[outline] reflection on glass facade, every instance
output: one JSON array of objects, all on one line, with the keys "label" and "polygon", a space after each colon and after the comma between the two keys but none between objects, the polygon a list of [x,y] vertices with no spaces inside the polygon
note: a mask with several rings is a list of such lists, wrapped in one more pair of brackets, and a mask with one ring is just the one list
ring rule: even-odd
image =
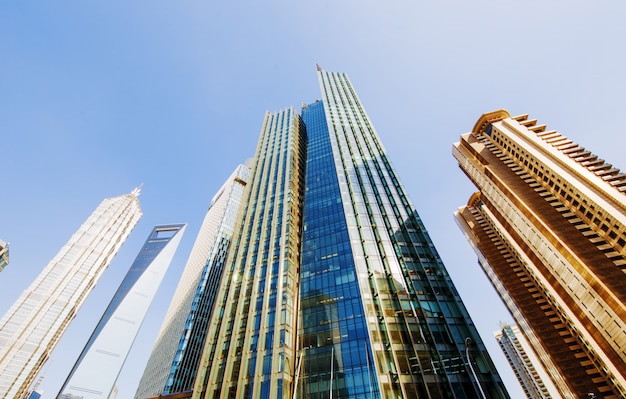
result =
[{"label": "reflection on glass facade", "polygon": [[185,229],[186,224],[172,224],[155,226],[116,292],[60,391],[58,398],[63,399],[79,398],[84,399],[106,399],[111,397],[116,381],[145,316],[166,272],[179,244]]},{"label": "reflection on glass facade", "polygon": [[0,399],[22,398],[27,396],[28,390],[34,379],[85,300],[101,276],[140,218],[141,212],[138,199],[139,189],[135,189],[132,193],[112,198],[105,199],[44,269],[35,280],[0,320]]},{"label": "reflection on glass facade", "polygon": [[230,244],[243,194],[250,174],[250,168],[246,165],[239,165],[215,195],[212,200],[185,267],[181,278],[138,387],[135,398],[143,398],[192,390],[201,354],[204,346],[207,328],[225,260]]},{"label": "reflection on glass facade", "polygon": [[[301,117],[291,109],[266,115],[258,145],[245,211],[227,262],[194,391],[193,398],[483,398],[508,398],[506,391],[422,223],[404,191],[367,116],[346,75],[317,70],[323,99],[303,107]],[[471,374],[470,360],[477,375]]]},{"label": "reflection on glass facade", "polygon": [[335,397],[380,397],[367,329],[367,321],[357,279],[357,273],[351,247],[331,145],[322,102],[316,102],[303,109],[302,117],[307,129],[308,142],[306,188],[304,216],[302,256],[300,275],[300,303],[301,315],[299,333],[302,365],[300,371],[297,392],[298,397],[309,398],[326,398],[332,389]]}]

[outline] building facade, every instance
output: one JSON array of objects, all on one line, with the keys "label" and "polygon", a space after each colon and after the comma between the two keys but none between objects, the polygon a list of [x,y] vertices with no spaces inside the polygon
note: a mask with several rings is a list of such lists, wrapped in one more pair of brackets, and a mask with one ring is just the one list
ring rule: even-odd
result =
[{"label": "building facade", "polygon": [[564,398],[588,397],[626,398],[626,233],[626,175],[586,149],[525,115],[514,117],[502,110],[483,115],[470,133],[464,134],[453,148],[453,154],[462,169],[479,190],[456,214],[458,223],[478,254],[479,262],[513,315],[521,330],[538,354],[546,353],[540,358]]},{"label": "building facade", "polygon": [[193,393],[193,398],[419,398],[509,398],[481,340],[416,211],[407,196],[362,105],[346,75],[317,70],[323,100],[304,106],[300,114],[291,108],[265,115],[254,159],[251,179],[226,263]]},{"label": "building facade", "polygon": [[549,376],[532,347],[521,332],[518,326],[514,324],[502,324],[500,329],[494,333],[496,339],[513,370],[528,399],[561,399],[562,397],[552,382]]},{"label": "building facade", "polygon": [[112,397],[117,379],[147,312],[166,273],[186,228],[186,224],[168,224],[154,227],[104,313],[57,396],[60,399],[69,399],[77,397],[84,399],[107,399]]},{"label": "building facade", "polygon": [[9,261],[9,245],[6,241],[0,240],[0,271],[1,271],[8,265]]},{"label": "building facade", "polygon": [[199,360],[204,346],[206,332],[225,259],[231,240],[243,194],[249,178],[250,170],[249,166],[239,165],[212,199],[165,318],[138,387],[135,397],[142,398],[190,391],[193,387]]},{"label": "building facade", "polygon": [[49,355],[87,297],[142,215],[138,201],[139,189],[135,189],[132,193],[104,200],[43,270],[31,285],[22,294],[0,321],[0,398],[7,399],[22,398],[26,397],[30,386]]}]

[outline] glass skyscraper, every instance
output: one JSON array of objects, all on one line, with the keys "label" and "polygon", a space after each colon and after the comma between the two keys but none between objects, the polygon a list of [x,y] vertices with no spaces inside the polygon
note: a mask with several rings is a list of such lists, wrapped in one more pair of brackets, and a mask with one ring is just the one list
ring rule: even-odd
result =
[{"label": "glass skyscraper", "polygon": [[34,379],[85,300],[142,215],[138,200],[139,188],[128,194],[103,200],[102,202],[44,269],[30,286],[22,294],[0,321],[0,398],[5,399],[23,398],[27,396],[29,388]]},{"label": "glass skyscraper", "polygon": [[361,103],[346,75],[317,69],[323,99],[303,107],[300,115],[292,108],[265,115],[246,194],[220,284],[194,389],[189,397],[204,398],[509,398],[507,393],[460,298],[417,213],[406,194]]},{"label": "glass skyscraper", "polygon": [[186,224],[155,225],[107,308],[57,396],[60,399],[106,399],[111,398],[116,381],[141,325],[177,249],[186,228]]},{"label": "glass skyscraper", "polygon": [[198,364],[204,344],[206,330],[227,252],[229,248],[244,190],[249,179],[250,169],[247,165],[239,165],[213,197],[189,257],[138,387],[135,397],[142,398],[192,390]]}]

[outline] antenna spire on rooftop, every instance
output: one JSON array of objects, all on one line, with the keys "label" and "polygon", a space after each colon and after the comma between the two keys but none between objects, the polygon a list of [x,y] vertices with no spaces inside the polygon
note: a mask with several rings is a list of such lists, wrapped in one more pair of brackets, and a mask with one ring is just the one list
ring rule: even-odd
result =
[{"label": "antenna spire on rooftop", "polygon": [[131,194],[137,197],[140,195],[142,187],[143,187],[143,183],[142,183],[132,191]]}]

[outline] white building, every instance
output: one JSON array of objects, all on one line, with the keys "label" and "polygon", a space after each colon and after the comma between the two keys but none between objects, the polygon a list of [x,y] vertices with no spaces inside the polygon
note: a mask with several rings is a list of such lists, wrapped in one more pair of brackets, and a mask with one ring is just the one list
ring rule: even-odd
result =
[{"label": "white building", "polygon": [[513,370],[528,399],[561,399],[562,397],[552,382],[547,372],[530,344],[523,335],[516,324],[502,324],[500,330],[493,333]]},{"label": "white building", "polygon": [[84,399],[111,399],[117,379],[148,310],[167,271],[186,228],[186,224],[155,225],[99,322],[61,389],[59,398],[64,399],[79,396]]},{"label": "white building", "polygon": [[219,279],[234,227],[242,198],[250,173],[250,167],[240,164],[214,196],[205,217],[182,275],[139,384],[135,398],[142,398],[191,389],[204,344],[205,333],[212,306],[214,293],[211,289],[216,283],[211,280]]},{"label": "white building", "polygon": [[27,396],[29,387],[79,309],[142,215],[138,199],[139,188],[128,194],[104,200],[43,270],[35,280],[22,294],[0,321],[0,398],[5,399],[23,398]]}]

